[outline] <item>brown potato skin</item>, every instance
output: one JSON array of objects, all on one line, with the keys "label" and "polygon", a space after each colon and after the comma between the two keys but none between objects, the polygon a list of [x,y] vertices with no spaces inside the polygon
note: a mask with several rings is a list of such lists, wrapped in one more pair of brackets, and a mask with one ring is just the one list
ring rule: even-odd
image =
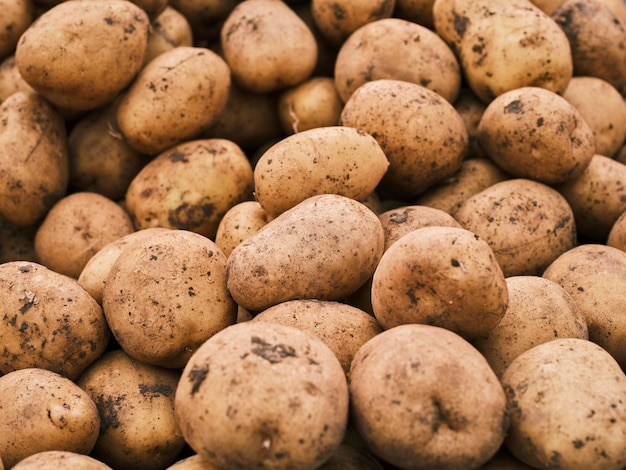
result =
[{"label": "brown potato skin", "polygon": [[179,46],[185,46],[190,47],[194,45],[193,31],[188,20],[182,13],[168,5],[166,1],[165,7],[156,17],[152,18],[146,51],[143,62],[143,67],[158,55]]},{"label": "brown potato skin", "polygon": [[0,9],[3,13],[0,19],[0,60],[14,53],[15,49],[20,37],[32,23],[35,18],[35,11],[33,3],[29,0],[0,0]]},{"label": "brown potato skin", "polygon": [[235,247],[254,234],[269,222],[272,219],[257,201],[244,201],[234,206],[226,212],[219,222],[215,238],[215,242],[228,258]]},{"label": "brown potato skin", "polygon": [[92,470],[113,470],[108,465],[90,456],[74,452],[54,450],[40,452],[32,455],[20,461],[12,468],[15,470],[55,470],[62,468],[69,470],[73,469]]},{"label": "brown potato skin", "polygon": [[626,252],[626,211],[620,215],[620,216],[615,222],[612,227],[609,233],[606,244],[609,246],[614,247]]}]

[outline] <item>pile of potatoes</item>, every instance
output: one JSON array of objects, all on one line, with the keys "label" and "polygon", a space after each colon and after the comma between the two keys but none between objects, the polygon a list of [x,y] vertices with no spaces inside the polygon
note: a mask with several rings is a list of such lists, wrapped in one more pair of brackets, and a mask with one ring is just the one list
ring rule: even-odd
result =
[{"label": "pile of potatoes", "polygon": [[625,469],[626,457],[626,3],[615,0],[0,0],[0,469],[226,470],[389,469]]}]

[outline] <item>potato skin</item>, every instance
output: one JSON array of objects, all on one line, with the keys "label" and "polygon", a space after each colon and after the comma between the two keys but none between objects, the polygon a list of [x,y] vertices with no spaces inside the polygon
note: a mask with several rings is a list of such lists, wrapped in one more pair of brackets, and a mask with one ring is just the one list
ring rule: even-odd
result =
[{"label": "potato skin", "polygon": [[236,247],[228,258],[228,289],[238,305],[248,310],[259,311],[281,302],[297,299],[340,300],[357,290],[373,272],[382,254],[384,243],[384,234],[379,220],[373,212],[361,203],[345,196],[330,194],[323,194],[308,198],[269,222],[255,234]]},{"label": "potato skin", "polygon": [[620,249],[626,253],[626,212],[625,210],[615,222],[612,227],[609,233],[606,244],[609,246]]},{"label": "potato skin", "polygon": [[0,9],[3,13],[0,19],[0,59],[7,57],[13,53],[21,35],[31,25],[35,18],[35,11],[33,3],[29,0],[0,0]]},{"label": "potato skin", "polygon": [[228,258],[235,247],[254,234],[269,222],[271,218],[257,201],[244,201],[232,207],[228,210],[220,220],[215,238],[215,242]]},{"label": "potato skin", "polygon": [[56,470],[60,468],[68,470],[76,469],[87,470],[113,470],[108,465],[90,456],[74,452],[53,450],[49,450],[36,453],[20,461],[12,468],[15,470]]}]

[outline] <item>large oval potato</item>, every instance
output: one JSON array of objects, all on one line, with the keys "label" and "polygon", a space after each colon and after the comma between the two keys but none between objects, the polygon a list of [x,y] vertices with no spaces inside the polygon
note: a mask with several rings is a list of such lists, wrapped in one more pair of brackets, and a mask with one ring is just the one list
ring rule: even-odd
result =
[{"label": "large oval potato", "polygon": [[339,300],[356,291],[372,274],[383,252],[384,236],[381,224],[377,216],[362,203],[344,196],[332,194],[323,194],[308,198],[269,222],[255,234],[237,246],[228,257],[228,289],[239,306],[254,311],[262,310],[284,301],[298,299]]},{"label": "large oval potato", "polygon": [[376,188],[385,174],[389,165],[387,157],[374,137],[353,127],[331,126],[302,131],[282,139],[264,152],[254,166],[254,184],[255,198],[270,216],[274,217],[310,197],[319,194],[338,194],[361,201],[365,200]]}]

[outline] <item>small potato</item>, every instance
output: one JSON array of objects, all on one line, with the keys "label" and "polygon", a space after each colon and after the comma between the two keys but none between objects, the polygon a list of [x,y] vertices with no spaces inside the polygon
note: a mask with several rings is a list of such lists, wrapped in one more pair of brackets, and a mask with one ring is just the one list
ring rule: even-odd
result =
[{"label": "small potato", "polygon": [[512,454],[534,468],[565,468],[575,470],[598,468],[620,470],[626,463],[626,447],[623,442],[626,431],[626,376],[617,363],[604,349],[590,341],[576,338],[559,338],[536,346],[518,356],[506,370],[501,380],[510,410],[511,422],[505,445]]},{"label": "small potato", "polygon": [[48,370],[36,368],[27,368],[8,373],[0,377],[0,453],[3,463],[7,469],[11,469],[20,461],[34,454],[45,451],[66,451],[88,455],[94,446],[99,434],[100,422],[97,407],[88,394],[68,378]]},{"label": "small potato", "polygon": [[469,340],[473,339],[492,330],[504,316],[509,301],[505,278],[488,244],[470,231],[455,227],[433,226],[415,230],[403,236],[389,247],[382,257],[373,275],[371,294],[372,309],[377,320],[386,330],[399,325],[415,323],[433,325],[446,328]]},{"label": "small potato", "polygon": [[344,106],[341,116],[341,125],[357,128],[375,137],[389,160],[389,168],[381,182],[380,189],[389,192],[391,196],[402,199],[412,199],[427,189],[451,176],[459,169],[468,149],[468,134],[462,119],[454,107],[439,94],[421,85],[400,80],[379,79],[365,83],[354,92]]},{"label": "small potato", "polygon": [[396,4],[393,16],[401,18],[421,25],[430,29],[434,30],[434,23],[433,10],[434,0],[396,0]]},{"label": "small potato", "polygon": [[132,180],[126,194],[126,206],[136,229],[155,227],[188,230],[214,239],[221,218],[232,206],[252,198],[253,182],[253,171],[249,160],[240,147],[233,142],[225,139],[200,139],[182,143],[162,153],[146,165]]},{"label": "small potato", "polygon": [[134,231],[132,222],[127,211],[115,202],[100,194],[89,192],[79,192],[70,194],[62,199],[52,207],[40,225],[36,233],[34,242],[35,250],[40,263],[57,272],[77,279],[89,259],[107,244]]},{"label": "small potato", "polygon": [[334,194],[323,194],[310,197],[272,220],[255,234],[237,246],[228,258],[228,289],[239,306],[252,311],[260,311],[284,301],[299,299],[340,300],[356,291],[372,274],[382,254],[384,245],[384,233],[378,217],[368,208],[357,200]]},{"label": "small potato", "polygon": [[469,343],[453,332],[436,326],[411,324],[395,327],[376,336],[362,346],[353,360],[350,375],[351,416],[357,430],[375,455],[400,468],[476,469],[486,462],[496,453],[505,438],[509,421],[505,394],[496,376],[483,356]]},{"label": "small potato", "polygon": [[2,16],[0,16],[0,60],[14,53],[17,44],[20,37],[30,26],[35,18],[35,9],[31,0],[0,0],[0,11],[2,11]]},{"label": "small potato", "polygon": [[166,470],[223,470],[223,468],[214,465],[201,455],[199,454],[195,454],[193,455],[179,460],[167,468]]},{"label": "small potato", "polygon": [[235,7],[242,0],[169,0],[168,5],[183,14],[187,19],[192,29],[194,40],[199,41],[206,41],[219,40],[220,30],[225,20]]},{"label": "small potato", "polygon": [[0,154],[0,171],[3,181],[0,191],[0,215],[11,223],[20,226],[29,226],[40,222],[54,204],[66,194],[69,176],[69,168],[66,127],[63,119],[57,110],[44,98],[38,94],[30,92],[16,92],[0,104],[0,146],[3,150]]},{"label": "small potato", "polygon": [[311,76],[317,61],[318,48],[315,38],[309,27],[287,4],[280,0],[248,0],[238,4],[231,12],[223,24],[220,35],[220,42],[225,59],[232,73],[233,81],[246,90],[256,93],[265,93],[275,91],[300,84]]},{"label": "small potato", "polygon": [[517,275],[541,275],[548,265],[560,255],[574,246],[576,242],[576,232],[574,216],[571,208],[563,196],[553,188],[533,180],[513,178],[499,182],[468,198],[455,213],[455,219],[465,228],[475,233],[486,241],[492,249],[505,277]]},{"label": "small potato", "polygon": [[12,94],[18,91],[34,92],[34,90],[23,78],[19,72],[15,62],[15,55],[10,55],[0,62],[0,102],[2,102]]},{"label": "small potato", "polygon": [[588,326],[589,340],[599,345],[614,357],[621,366],[626,369],[626,299],[623,294],[623,287],[626,282],[626,253],[616,248],[598,244],[582,244],[571,249],[561,255],[551,263],[543,273],[543,277],[557,283],[567,291],[577,304],[585,317]]},{"label": "small potato", "polygon": [[143,68],[131,86],[127,89],[122,97],[116,112],[117,123],[122,134],[130,146],[139,152],[154,155],[158,154],[184,141],[198,136],[204,130],[211,126],[226,104],[230,85],[230,75],[229,68],[221,57],[208,48],[179,46],[169,51],[161,53]]},{"label": "small potato", "polygon": [[18,69],[23,77],[33,88],[59,107],[78,111],[91,110],[108,104],[130,83],[141,68],[148,41],[149,20],[145,11],[128,1],[119,0],[93,1],[70,0],[61,3],[44,12],[21,36],[16,48],[15,56]]},{"label": "small potato", "polygon": [[0,340],[3,350],[0,360],[0,372],[7,373],[21,369],[36,367],[50,370],[74,380],[95,360],[103,353],[108,346],[110,331],[102,310],[95,300],[73,279],[62,275],[33,262],[15,261],[0,264],[0,301],[4,312],[0,327]]},{"label": "small potato", "polygon": [[61,468],[67,470],[113,470],[108,465],[90,456],[74,452],[66,451],[50,450],[36,453],[18,462],[13,468],[13,470],[57,470]]},{"label": "small potato", "polygon": [[487,155],[503,170],[515,177],[532,179],[545,184],[559,184],[581,175],[590,162],[595,152],[595,141],[593,132],[580,112],[564,98],[551,91],[537,87],[524,87],[501,94],[488,105],[481,118],[478,128],[478,142]]},{"label": "small potato", "polygon": [[420,85],[437,93],[450,103],[454,102],[459,93],[461,81],[461,73],[458,61],[450,48],[436,33],[421,25],[397,18],[388,18],[371,22],[358,29],[343,43],[336,58],[334,74],[336,88],[343,102],[347,102],[356,89],[365,83],[379,79],[400,80]]},{"label": "small potato", "polygon": [[473,344],[486,358],[499,379],[514,359],[525,351],[539,344],[558,338],[572,338],[588,339],[588,330],[585,317],[575,301],[559,284],[539,276],[514,276],[506,278],[509,301],[505,314],[495,328],[474,340]]},{"label": "small potato", "polygon": [[212,335],[236,321],[237,307],[226,288],[226,257],[212,241],[202,235],[182,230],[168,230],[136,241],[126,247],[111,268],[104,287],[102,301],[105,316],[115,338],[124,351],[139,361],[158,366],[172,368],[182,368],[196,349]]},{"label": "small potato", "polygon": [[465,124],[468,133],[469,141],[468,158],[481,158],[486,156],[478,141],[478,126],[487,105],[482,101],[467,87],[462,87],[457,98],[453,104],[455,108],[463,120]]},{"label": "small potato", "polygon": [[606,244],[609,246],[614,247],[626,252],[626,209],[615,222],[610,231],[608,237]]},{"label": "small potato", "polygon": [[135,4],[145,11],[151,21],[156,18],[167,8],[168,4],[168,0],[130,0]]},{"label": "small potato", "polygon": [[581,238],[594,242],[606,243],[609,232],[619,217],[626,209],[626,165],[603,155],[595,154],[583,174],[554,188],[566,199],[574,214],[577,232]]},{"label": "small potato", "polygon": [[234,206],[226,212],[220,221],[217,230],[215,238],[215,242],[228,258],[235,247],[248,238],[253,235],[269,222],[270,217],[267,213],[257,201],[244,201]]},{"label": "small potato", "polygon": [[265,151],[256,164],[254,171],[254,184],[255,198],[271,218],[275,217],[309,197],[320,194],[338,194],[358,200],[364,200],[375,190],[389,167],[389,162],[382,148],[374,137],[353,127],[333,126],[310,129],[284,138]]},{"label": "small potato", "polygon": [[180,427],[189,446],[213,464],[226,469],[243,468],[293,469],[310,470],[317,468],[332,456],[341,444],[347,427],[349,400],[347,380],[339,362],[331,350],[313,334],[288,326],[263,322],[245,322],[230,326],[206,341],[193,355],[184,369],[175,395],[175,412]]},{"label": "small potato", "polygon": [[177,10],[168,5],[166,0],[164,9],[152,20],[148,40],[146,52],[143,61],[143,67],[157,56],[176,47],[182,46],[191,47],[194,45],[192,28],[189,22],[185,16]]},{"label": "small potato", "polygon": [[286,90],[280,95],[278,105],[278,113],[282,129],[287,135],[315,128],[338,125],[343,105],[336,88],[333,77],[315,76],[296,86]]},{"label": "small potato", "polygon": [[114,350],[106,353],[91,365],[75,383],[85,391],[98,407],[101,424],[99,435],[90,455],[118,470],[126,469],[143,470],[161,469],[172,464],[185,445],[183,437],[174,415],[174,397],[180,376],[179,371],[144,364],[133,359],[121,350]]}]

